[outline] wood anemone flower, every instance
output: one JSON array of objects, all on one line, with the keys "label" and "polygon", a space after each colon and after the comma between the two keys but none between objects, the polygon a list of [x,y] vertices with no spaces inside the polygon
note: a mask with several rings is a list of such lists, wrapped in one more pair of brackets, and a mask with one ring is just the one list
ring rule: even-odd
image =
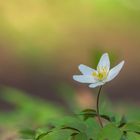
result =
[{"label": "wood anemone flower", "polygon": [[101,57],[97,67],[97,70],[91,68],[85,65],[81,64],[79,65],[79,69],[82,74],[83,75],[74,75],[73,78],[75,81],[82,83],[86,83],[90,85],[88,86],[91,88],[93,88],[104,85],[106,83],[112,80],[118,75],[121,70],[123,66],[125,61],[120,62],[118,65],[111,69],[110,68],[110,60],[108,54],[109,53],[104,53]]}]

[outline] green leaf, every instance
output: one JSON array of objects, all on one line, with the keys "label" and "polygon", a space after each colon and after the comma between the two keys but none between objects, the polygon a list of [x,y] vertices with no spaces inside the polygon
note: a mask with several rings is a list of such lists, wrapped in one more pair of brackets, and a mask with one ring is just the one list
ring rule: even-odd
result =
[{"label": "green leaf", "polygon": [[111,122],[112,120],[115,121],[107,115],[100,115],[101,117],[102,118],[106,120]]},{"label": "green leaf", "polygon": [[34,139],[35,137],[35,131],[30,129],[24,129],[20,131],[21,138],[26,139]]},{"label": "green leaf", "polygon": [[140,140],[140,135],[137,134],[132,132],[128,132],[130,133],[127,133],[127,140]]},{"label": "green leaf", "polygon": [[[63,118],[53,122],[50,124],[56,128],[50,129],[42,129],[38,130],[37,134],[36,135],[36,140],[47,140],[45,139],[52,140],[64,140],[62,139],[66,140],[71,137],[80,137],[85,132],[86,132],[87,127],[85,123],[81,120],[77,118],[71,117],[65,117]],[[80,136],[78,135],[81,134]],[[76,136],[77,135],[79,136]]]},{"label": "green leaf", "polygon": [[60,137],[61,139],[61,135],[63,137],[66,137],[62,135],[64,134],[67,135],[67,138],[71,136],[78,135],[76,134],[80,133],[80,131],[74,128],[70,127],[65,127],[59,128],[61,127],[55,127],[57,128],[50,129],[46,128],[42,129],[38,129],[38,132],[37,130],[35,140],[41,140],[49,137],[53,138],[58,137],[59,138]]},{"label": "green leaf", "polygon": [[66,140],[70,139],[71,135],[72,135],[72,131],[70,130],[61,130],[63,129],[55,131],[54,131],[48,134],[43,137],[42,137],[38,140]]},{"label": "green leaf", "polygon": [[48,135],[50,133],[54,131],[49,131],[45,133],[43,133],[37,136],[35,140],[40,140],[44,137]]},{"label": "green leaf", "polygon": [[[80,115],[82,115],[84,118],[84,120],[88,120],[86,119],[97,117],[97,112],[95,110],[91,109],[85,109],[87,110],[83,110]],[[102,118],[108,121],[113,122],[115,121],[115,118],[114,117],[110,117],[107,115],[100,115],[101,117]]]},{"label": "green leaf", "polygon": [[78,129],[67,126],[63,127],[60,129],[64,129],[76,131],[78,134],[80,131]]},{"label": "green leaf", "polygon": [[120,128],[124,126],[127,122],[127,120],[125,116],[122,116],[121,121],[120,119],[120,123],[118,127]]},{"label": "green leaf", "polygon": [[40,140],[44,137],[48,135],[49,133],[54,132],[50,130],[50,131],[43,132],[41,133],[37,133],[35,137],[35,140]]},{"label": "green leaf", "polygon": [[120,140],[127,140],[127,132],[123,132],[123,133]]},{"label": "green leaf", "polygon": [[120,128],[118,128],[112,123],[107,125],[99,132],[98,139],[96,140],[120,140],[122,135],[122,132],[118,129]]},{"label": "green leaf", "polygon": [[85,123],[87,126],[86,134],[87,134],[89,140],[92,139],[90,140],[94,139],[92,140],[97,140],[97,137],[100,131],[101,131],[101,127],[99,123],[98,123],[96,119],[91,118],[87,120],[86,119]]},{"label": "green leaf", "polygon": [[86,128],[86,127],[85,123],[81,120],[75,117],[76,118],[72,117],[63,117],[63,118],[58,120],[54,122],[53,121],[53,125],[62,129],[66,128],[64,129],[68,128],[67,129],[69,128],[70,130],[70,128],[76,131],[83,132],[85,132]]},{"label": "green leaf", "polygon": [[71,140],[88,140],[88,138],[86,134],[84,133],[80,133],[76,135],[71,138]]},{"label": "green leaf", "polygon": [[92,109],[86,109],[81,112],[86,113],[94,113],[95,112],[96,114],[96,110]]},{"label": "green leaf", "polygon": [[128,140],[126,136],[122,136],[120,140]]},{"label": "green leaf", "polygon": [[95,110],[91,109],[86,109],[84,110],[79,114],[83,116],[84,120],[87,120],[88,118],[92,118],[97,116],[97,114]]},{"label": "green leaf", "polygon": [[140,133],[140,122],[129,122],[131,123],[127,123],[122,129],[124,131],[130,131],[138,133]]}]

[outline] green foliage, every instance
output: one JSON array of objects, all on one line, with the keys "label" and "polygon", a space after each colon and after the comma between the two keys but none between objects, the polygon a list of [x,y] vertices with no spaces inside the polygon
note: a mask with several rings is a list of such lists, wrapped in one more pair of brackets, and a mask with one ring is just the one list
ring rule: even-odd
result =
[{"label": "green foliage", "polygon": [[47,102],[41,99],[30,96],[23,92],[19,90],[12,88],[3,87],[2,89],[1,87],[1,93],[0,98],[8,103],[9,103],[15,106],[14,109],[8,112],[0,112],[0,121],[1,125],[9,125],[13,127],[18,126],[16,125],[20,126],[19,125],[26,128],[27,126],[33,127],[46,124],[49,120],[53,118],[57,118],[65,114],[63,108],[58,106],[59,107],[57,107],[50,102]]},{"label": "green foliage", "polygon": [[129,132],[127,135],[127,139],[125,140],[140,140],[140,135],[137,134],[132,132]]},{"label": "green foliage", "polygon": [[130,122],[125,124],[123,128],[122,126],[122,130],[127,132],[131,132],[140,133],[140,121],[138,122]]},{"label": "green foliage", "polygon": [[113,140],[111,139],[116,140],[120,140],[122,133],[115,125],[116,124],[111,123],[107,125],[100,131],[100,132],[98,136],[98,140]]},{"label": "green foliage", "polygon": [[[95,110],[89,109],[85,109],[87,110],[84,110],[80,113],[72,117],[66,117],[60,118],[56,120],[52,120],[47,126],[43,128],[39,128],[32,137],[32,140],[136,140],[140,139],[140,122],[127,122],[124,116],[122,118],[118,123],[115,119],[112,119],[112,117],[105,115],[101,115],[102,119],[102,120],[104,123],[104,127],[102,128],[99,124],[96,117],[97,117],[97,114]],[[30,132],[29,135],[30,137]]]},{"label": "green foliage", "polygon": [[21,130],[20,132],[21,136],[21,140],[78,140],[140,140],[140,122],[138,118],[136,121],[131,121],[134,119],[127,119],[131,117],[122,116],[121,118],[110,112],[105,113],[105,108],[101,109],[101,114],[100,114],[104,127],[102,128],[99,123],[97,118],[97,114],[96,110],[92,109],[86,109],[78,113],[73,116],[64,117],[64,113],[63,109],[55,106],[50,103],[47,103],[42,100],[38,99],[28,96],[20,91],[10,88],[3,88],[1,91],[1,98],[10,103],[16,106],[15,107],[14,111],[5,113],[0,112],[0,117],[1,125],[9,124],[13,127],[20,125]]},{"label": "green foliage", "polygon": [[21,135],[22,138],[25,139],[32,139],[35,135],[35,131],[30,129],[25,129],[20,131]]}]

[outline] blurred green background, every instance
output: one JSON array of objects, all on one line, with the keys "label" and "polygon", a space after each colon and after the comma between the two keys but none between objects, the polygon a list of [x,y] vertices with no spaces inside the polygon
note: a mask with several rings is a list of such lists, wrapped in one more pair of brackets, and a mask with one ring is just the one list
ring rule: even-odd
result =
[{"label": "blurred green background", "polygon": [[[140,65],[140,38],[140,4],[139,0],[58,0],[7,0],[5,1],[0,1],[0,76],[1,92],[0,105],[1,111],[12,114],[11,110],[15,109],[18,106],[22,106],[17,113],[17,115],[12,121],[12,117],[4,119],[4,120],[9,119],[8,124],[13,122],[13,123],[22,118],[28,118],[34,113],[40,114],[46,110],[47,110],[47,106],[51,104],[52,109],[48,108],[48,110],[53,110],[52,112],[47,111],[45,115],[40,115],[45,117],[40,119],[39,124],[44,123],[43,119],[46,120],[48,115],[46,114],[50,114],[50,118],[60,113],[57,113],[56,104],[62,111],[59,115],[66,114],[68,108],[70,113],[77,108],[81,108],[90,107],[95,105],[95,99],[90,97],[97,95],[95,94],[91,94],[97,91],[95,90],[88,89],[88,87],[77,83],[72,80],[72,75],[77,73],[79,73],[77,66],[82,63],[91,66],[95,66],[100,56],[104,52],[108,52],[111,57],[111,61],[113,66],[123,59],[126,61],[125,67],[117,78],[113,81],[105,86],[104,90],[105,94],[110,101],[118,104],[124,102],[129,106],[133,105],[139,107],[140,103],[139,85],[140,81],[139,77]],[[5,113],[1,119],[0,123],[4,122],[2,118],[5,118]],[[30,105],[30,98],[34,102]],[[38,111],[36,112],[35,109],[38,105]],[[119,109],[122,113],[123,108]],[[40,101],[34,101],[34,98]],[[44,110],[40,111],[43,106]],[[20,93],[24,91],[23,95]],[[74,99],[75,104],[72,103]],[[37,102],[44,102],[41,104]],[[39,117],[35,117],[35,120]]]}]

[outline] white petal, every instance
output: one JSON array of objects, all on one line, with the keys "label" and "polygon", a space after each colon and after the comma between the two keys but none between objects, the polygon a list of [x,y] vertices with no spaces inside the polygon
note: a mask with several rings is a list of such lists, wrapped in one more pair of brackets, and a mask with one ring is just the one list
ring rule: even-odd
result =
[{"label": "white petal", "polygon": [[104,53],[101,57],[99,62],[97,68],[100,67],[107,67],[109,71],[110,67],[110,62],[109,58],[108,53]]},{"label": "white petal", "polygon": [[80,66],[79,64],[79,70],[80,70],[82,74],[87,75],[91,75],[95,70],[85,65],[81,64]]},{"label": "white petal", "polygon": [[93,76],[79,75],[74,75],[73,78],[74,80],[79,82],[82,83],[95,83],[96,81]]},{"label": "white petal", "polygon": [[90,84],[89,87],[92,88],[93,88],[106,84],[102,82],[98,82],[96,83]]},{"label": "white petal", "polygon": [[112,80],[118,75],[121,70],[123,66],[125,61],[123,61],[116,66],[110,70],[108,77],[106,81],[107,82]]}]

